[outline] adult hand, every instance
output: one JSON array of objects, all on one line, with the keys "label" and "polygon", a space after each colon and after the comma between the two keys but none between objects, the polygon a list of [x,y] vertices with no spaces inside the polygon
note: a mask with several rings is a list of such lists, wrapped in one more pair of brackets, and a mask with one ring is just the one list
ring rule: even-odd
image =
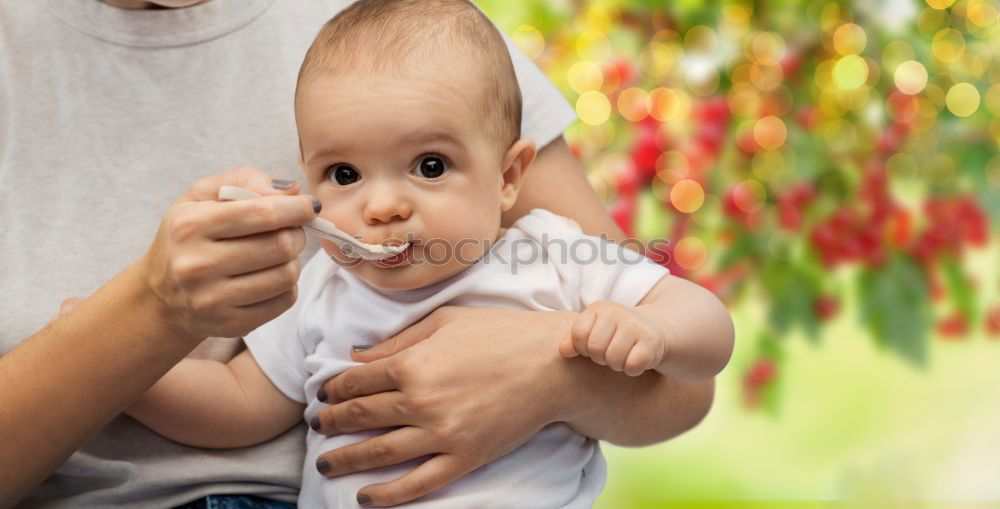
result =
[{"label": "adult hand", "polygon": [[74,296],[63,300],[61,304],[58,313],[53,316],[52,321],[57,319],[68,314],[84,300],[82,297],[78,297]]},{"label": "adult hand", "polygon": [[319,413],[321,433],[330,434],[403,426],[370,440],[324,453],[318,460],[328,478],[398,463],[430,454],[435,456],[398,480],[364,487],[357,495],[361,501],[367,496],[373,506],[388,506],[410,501],[438,489],[517,448],[550,423],[555,422],[570,409],[572,369],[588,360],[564,359],[558,356],[558,343],[567,336],[577,314],[569,312],[532,312],[482,308],[443,307],[394,337],[366,351],[352,354],[356,360],[369,363],[349,369],[325,384],[319,396],[332,405]]},{"label": "adult hand", "polygon": [[[167,322],[173,325],[178,333],[196,339],[212,336],[234,337],[242,335],[280,314],[294,303],[296,282],[301,268],[297,257],[305,245],[304,233],[299,227],[315,217],[320,207],[315,198],[297,195],[298,186],[287,181],[274,181],[260,170],[244,167],[198,181],[170,207],[162,221],[152,246],[139,262],[142,279],[159,301]],[[259,199],[228,202],[216,201],[220,185],[236,185],[262,195]]]}]

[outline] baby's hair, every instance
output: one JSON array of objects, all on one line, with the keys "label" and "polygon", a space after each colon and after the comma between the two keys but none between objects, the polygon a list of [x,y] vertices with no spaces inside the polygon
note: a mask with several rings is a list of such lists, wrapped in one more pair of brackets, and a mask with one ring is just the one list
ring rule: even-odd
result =
[{"label": "baby's hair", "polygon": [[491,21],[475,6],[467,0],[359,0],[328,21],[320,31],[307,53],[299,73],[297,86],[298,90],[318,76],[345,71],[377,74],[402,71],[408,65],[437,54],[466,54],[479,88],[476,93],[487,134],[501,143],[503,153],[520,137],[521,115],[521,95],[514,69],[504,40]]}]

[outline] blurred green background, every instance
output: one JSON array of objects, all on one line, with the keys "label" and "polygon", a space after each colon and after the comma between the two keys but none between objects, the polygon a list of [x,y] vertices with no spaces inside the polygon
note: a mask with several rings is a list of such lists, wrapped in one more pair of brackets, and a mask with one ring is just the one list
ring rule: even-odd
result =
[{"label": "blurred green background", "polygon": [[995,234],[1000,214],[1000,29],[997,2],[977,0],[757,1],[662,1],[479,0],[479,4],[547,74],[575,107],[581,119],[566,134],[593,184],[627,234],[669,240],[670,270],[713,289],[729,305],[737,327],[737,348],[729,368],[720,376],[714,410],[698,428],[668,443],[639,450],[604,446],[610,465],[609,484],[597,507],[996,507],[1000,498],[1000,256]]}]

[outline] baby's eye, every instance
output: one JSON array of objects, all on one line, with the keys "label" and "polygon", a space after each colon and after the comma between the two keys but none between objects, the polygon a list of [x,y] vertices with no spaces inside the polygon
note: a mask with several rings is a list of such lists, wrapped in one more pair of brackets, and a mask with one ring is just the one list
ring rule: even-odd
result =
[{"label": "baby's eye", "polygon": [[442,176],[448,168],[447,164],[441,157],[435,156],[427,156],[422,158],[421,158],[414,170],[420,177],[428,179],[436,179]]},{"label": "baby's eye", "polygon": [[329,168],[327,171],[327,179],[333,184],[342,186],[346,186],[354,183],[361,179],[360,174],[353,168],[347,165],[339,164]]}]

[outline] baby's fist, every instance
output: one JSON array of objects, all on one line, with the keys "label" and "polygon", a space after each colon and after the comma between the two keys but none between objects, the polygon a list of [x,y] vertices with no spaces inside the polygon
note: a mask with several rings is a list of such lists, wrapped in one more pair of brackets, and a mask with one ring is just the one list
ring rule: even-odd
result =
[{"label": "baby's fist", "polygon": [[611,301],[598,301],[587,307],[577,318],[572,327],[570,336],[559,345],[560,354],[567,358],[579,355],[588,357],[598,364],[605,365],[616,371],[623,371],[630,376],[637,376],[646,370],[654,368],[662,362],[666,348],[662,333],[647,319],[639,314],[635,309]]}]

